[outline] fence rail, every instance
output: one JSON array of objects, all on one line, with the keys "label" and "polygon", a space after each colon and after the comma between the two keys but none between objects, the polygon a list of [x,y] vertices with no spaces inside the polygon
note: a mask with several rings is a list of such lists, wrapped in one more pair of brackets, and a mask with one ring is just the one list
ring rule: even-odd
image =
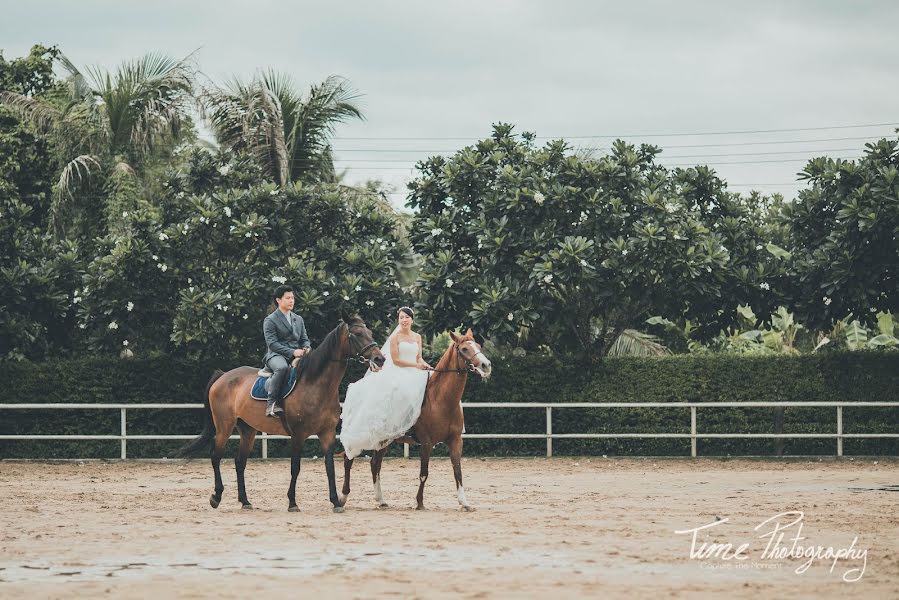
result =
[{"label": "fence rail", "polygon": [[[553,456],[553,439],[660,438],[691,439],[691,457],[697,457],[697,439],[810,438],[823,438],[836,439],[836,456],[843,456],[843,440],[863,438],[899,438],[899,433],[843,433],[843,407],[899,407],[899,402],[771,402],[751,401],[747,402],[645,402],[638,403],[604,402],[541,403],[523,402],[497,403],[463,403],[463,409],[494,408],[515,408],[544,409],[546,416],[546,433],[529,434],[521,433],[497,433],[463,434],[464,439],[546,439],[546,457]],[[697,408],[802,408],[827,407],[836,409],[836,433],[701,433],[697,431]],[[553,410],[579,408],[690,408],[690,433],[552,433]],[[127,430],[127,411],[147,409],[202,409],[204,404],[196,403],[168,404],[164,403],[131,404],[111,403],[28,403],[6,404],[0,403],[0,410],[119,410],[121,417],[119,435],[41,434],[0,434],[0,440],[119,440],[121,445],[120,459],[127,459],[127,441],[132,440],[192,440],[195,435],[128,435]],[[268,458],[268,439],[290,439],[286,436],[262,433],[262,458]],[[404,444],[404,456],[409,457],[409,445]],[[229,439],[240,439],[236,434]]]}]

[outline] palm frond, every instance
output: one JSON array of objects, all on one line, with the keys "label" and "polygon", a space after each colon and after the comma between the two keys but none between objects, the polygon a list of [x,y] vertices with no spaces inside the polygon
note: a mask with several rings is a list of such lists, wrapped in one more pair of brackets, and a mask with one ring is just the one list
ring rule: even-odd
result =
[{"label": "palm frond", "polygon": [[54,105],[42,99],[3,90],[0,94],[0,103],[21,120],[28,122],[40,132],[45,133],[51,130],[61,117],[61,112]]},{"label": "palm frond", "polygon": [[62,237],[64,233],[63,220],[62,218],[68,206],[73,199],[74,191],[79,184],[92,176],[95,170],[101,170],[101,165],[97,157],[85,154],[76,157],[67,163],[61,172],[56,187],[54,198],[50,208],[49,221],[50,228],[56,232],[58,236]]},{"label": "palm frond", "polygon": [[659,356],[672,353],[669,349],[660,343],[659,338],[650,334],[631,329],[625,329],[613,344],[609,352],[608,356]]}]

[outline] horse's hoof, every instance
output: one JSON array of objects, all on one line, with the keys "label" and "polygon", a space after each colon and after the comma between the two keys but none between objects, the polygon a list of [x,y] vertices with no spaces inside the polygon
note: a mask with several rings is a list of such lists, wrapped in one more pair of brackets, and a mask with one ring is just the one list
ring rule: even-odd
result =
[{"label": "horse's hoof", "polygon": [[427,510],[424,505],[418,505],[416,508],[416,510],[423,511]]},{"label": "horse's hoof", "polygon": [[254,508],[252,504],[248,503],[242,505],[242,509],[245,510],[253,510]]},{"label": "horse's hoof", "polygon": [[289,513],[290,512],[300,512],[300,510],[298,506],[297,505],[293,505],[288,508]]},{"label": "horse's hoof", "polygon": [[466,505],[464,505],[460,508],[465,512],[475,512],[476,508],[472,506]]},{"label": "horse's hoof", "polygon": [[390,505],[385,502],[381,502],[378,506],[378,508],[390,508]]},{"label": "horse's hoof", "polygon": [[217,499],[215,495],[211,495],[209,501],[212,508],[218,508],[218,507],[220,503],[220,498]]},{"label": "horse's hoof", "polygon": [[343,513],[345,512],[345,508],[342,506],[334,506],[333,508],[333,512],[336,513]]}]

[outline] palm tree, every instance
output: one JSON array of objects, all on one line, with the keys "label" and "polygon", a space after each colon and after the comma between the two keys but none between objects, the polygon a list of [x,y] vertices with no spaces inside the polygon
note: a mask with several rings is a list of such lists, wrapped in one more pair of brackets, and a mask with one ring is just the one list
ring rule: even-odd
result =
[{"label": "palm tree", "polygon": [[84,74],[65,56],[60,55],[59,61],[68,73],[64,86],[56,97],[37,97],[8,92],[0,92],[0,101],[23,120],[28,121],[39,131],[51,137],[63,163],[55,189],[56,193],[51,211],[51,225],[59,235],[64,235],[63,214],[75,200],[79,185],[87,183],[101,173],[135,174],[142,161],[158,147],[173,144],[179,140],[193,103],[193,70],[190,56],[181,60],[174,60],[159,54],[151,53],[139,59],[123,63],[112,73],[95,67],[86,69]]},{"label": "palm tree", "polygon": [[202,95],[202,103],[207,118],[220,144],[235,151],[248,151],[255,155],[276,183],[283,186],[295,181],[315,181],[336,182],[338,178],[333,165],[331,138],[337,124],[355,118],[364,118],[356,102],[358,96],[345,79],[333,76],[311,87],[305,97],[300,94],[289,76],[268,70],[248,83],[236,79],[223,88],[212,86]]}]

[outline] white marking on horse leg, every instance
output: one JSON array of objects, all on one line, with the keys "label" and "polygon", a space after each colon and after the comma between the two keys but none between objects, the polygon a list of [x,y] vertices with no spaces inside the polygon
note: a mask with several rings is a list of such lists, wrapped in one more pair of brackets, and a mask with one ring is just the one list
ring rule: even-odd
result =
[{"label": "white marking on horse leg", "polygon": [[342,492],[338,492],[338,495],[339,503],[341,506],[345,504],[347,497],[348,499],[348,494],[344,495]]},{"label": "white marking on horse leg", "polygon": [[380,477],[379,475],[374,484],[375,498],[377,505],[384,505],[386,504],[384,500],[381,487]]},{"label": "white marking on horse leg", "polygon": [[460,485],[457,491],[459,503],[464,507],[468,507],[469,506],[465,496],[464,487]]}]

